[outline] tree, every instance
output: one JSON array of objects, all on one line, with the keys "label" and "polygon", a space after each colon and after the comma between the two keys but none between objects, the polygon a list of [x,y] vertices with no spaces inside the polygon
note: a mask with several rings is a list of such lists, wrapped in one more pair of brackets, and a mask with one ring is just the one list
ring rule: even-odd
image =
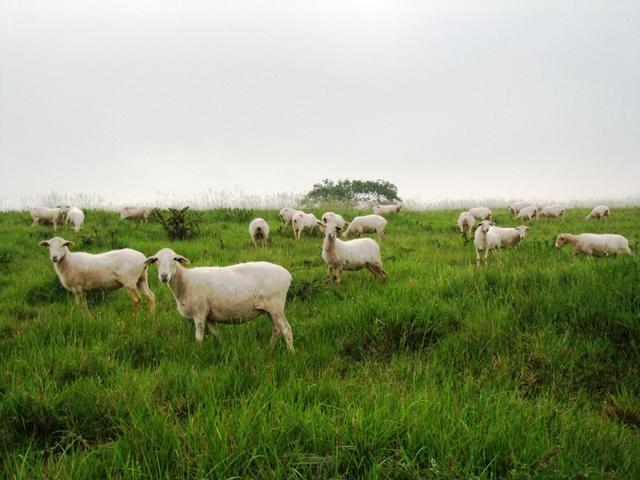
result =
[{"label": "tree", "polygon": [[359,202],[361,201],[383,203],[387,202],[402,201],[398,195],[398,190],[396,186],[390,182],[385,180],[352,180],[346,179],[335,181],[324,179],[321,183],[314,184],[312,190],[308,192],[304,199],[305,202],[321,202],[326,201]]}]

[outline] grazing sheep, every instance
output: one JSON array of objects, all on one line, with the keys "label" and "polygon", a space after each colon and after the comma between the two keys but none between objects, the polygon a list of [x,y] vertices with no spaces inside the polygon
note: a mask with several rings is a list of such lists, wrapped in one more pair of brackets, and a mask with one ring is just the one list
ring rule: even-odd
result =
[{"label": "grazing sheep", "polygon": [[49,240],[40,242],[40,246],[47,247],[56,272],[64,288],[72,292],[75,297],[76,304],[86,306],[85,292],[92,290],[112,290],[125,287],[133,299],[135,308],[141,303],[138,287],[148,301],[150,312],[155,310],[155,297],[148,284],[147,277],[146,257],[142,253],[132,249],[115,250],[99,254],[91,254],[83,252],[70,252],[67,247],[75,244],[60,237],[55,237]]},{"label": "grazing sheep", "polygon": [[564,219],[565,209],[562,205],[556,204],[557,205],[552,205],[544,207],[538,214],[539,217],[552,218],[558,218]]},{"label": "grazing sheep", "polygon": [[347,223],[342,216],[333,212],[325,212],[321,218],[322,222],[325,226],[331,224],[335,224],[339,229],[344,229]]},{"label": "grazing sheep", "polygon": [[514,246],[525,238],[526,234],[529,230],[528,226],[521,225],[521,226],[514,228],[508,228],[495,226],[491,228],[499,235],[500,239],[500,248],[508,248]]},{"label": "grazing sheep", "polygon": [[334,225],[329,225],[326,229],[322,252],[322,257],[328,267],[328,272],[327,277],[331,276],[331,271],[335,270],[335,280],[338,285],[341,281],[341,274],[342,270],[359,270],[363,268],[369,269],[374,276],[387,280],[387,275],[382,266],[380,251],[379,245],[373,240],[369,238],[364,238],[347,241],[340,240],[337,236],[341,229]]},{"label": "grazing sheep", "polygon": [[302,211],[294,209],[287,207],[280,209],[279,215],[285,227],[289,225],[292,222],[293,216],[297,213]]},{"label": "grazing sheep", "polygon": [[492,212],[489,208],[485,207],[476,207],[468,210],[468,211],[474,218],[482,221],[483,220],[491,220],[492,218]]},{"label": "grazing sheep", "polygon": [[518,218],[524,220],[530,221],[537,218],[538,216],[538,210],[536,206],[528,206],[526,207],[521,209],[518,214],[516,218]]},{"label": "grazing sheep", "polygon": [[266,247],[269,234],[269,227],[267,223],[264,219],[260,218],[256,218],[251,221],[249,225],[249,233],[253,244],[257,249],[257,240],[261,240],[262,247]]},{"label": "grazing sheep", "polygon": [[461,233],[465,239],[468,239],[468,236],[472,230],[475,224],[476,220],[474,216],[467,211],[460,214],[456,223]]},{"label": "grazing sheep", "polygon": [[567,243],[572,244],[575,252],[579,252],[589,256],[609,256],[623,254],[631,255],[631,252],[628,241],[624,236],[616,234],[597,234],[587,233],[575,235],[564,233],[557,236],[555,244],[556,248],[561,248]]},{"label": "grazing sheep", "polygon": [[85,218],[83,211],[79,208],[74,206],[66,206],[62,208],[66,217],[65,224],[67,226],[70,220],[76,233],[81,229]]},{"label": "grazing sheep", "polygon": [[38,206],[31,209],[31,214],[33,222],[32,227],[41,221],[44,223],[52,223],[54,230],[56,232],[58,224],[62,218],[64,212],[62,207],[51,208]]},{"label": "grazing sheep", "polygon": [[378,205],[373,206],[372,210],[373,214],[379,215],[399,213],[404,206],[400,204],[388,205],[382,205],[376,204]]},{"label": "grazing sheep", "polygon": [[325,227],[315,216],[316,215],[310,213],[308,214],[300,211],[295,213],[292,219],[292,223],[294,234],[298,240],[305,229],[309,229],[311,235],[316,226]]},{"label": "grazing sheep", "polygon": [[601,205],[594,207],[590,214],[585,217],[585,220],[598,219],[598,220],[603,219],[607,217],[611,218],[610,209],[605,205]]},{"label": "grazing sheep", "polygon": [[516,202],[518,203],[513,203],[508,205],[507,207],[510,211],[512,216],[512,218],[517,218],[516,217],[521,209],[526,207],[530,205],[529,203],[523,202]]},{"label": "grazing sheep", "polygon": [[487,262],[487,258],[489,251],[495,248],[500,248],[501,242],[500,234],[494,229],[495,224],[487,220],[483,220],[474,232],[474,243],[478,268],[480,265],[480,252],[484,250],[484,257],[485,265]]},{"label": "grazing sheep", "polygon": [[125,206],[121,208],[120,213],[121,219],[142,220],[146,223],[148,219],[152,212],[156,210],[156,207],[133,206]]},{"label": "grazing sheep", "polygon": [[266,262],[251,262],[222,267],[200,267],[187,269],[182,266],[189,263],[189,260],[168,248],[164,248],[146,260],[146,264],[157,263],[159,279],[162,283],[167,283],[176,301],[178,310],[182,316],[193,319],[195,326],[195,338],[199,343],[203,340],[205,324],[211,334],[219,338],[215,323],[234,324],[243,323],[265,313],[270,316],[273,330],[270,345],[274,346],[279,336],[283,334],[288,349],[293,352],[294,348],[291,327],[285,317],[284,311],[287,293],[292,279],[291,274],[281,266]]},{"label": "grazing sheep", "polygon": [[385,229],[388,221],[381,216],[372,214],[368,215],[355,217],[348,225],[346,230],[342,234],[342,238],[347,238],[351,234],[357,234],[360,238],[365,233],[377,232],[380,240],[384,240],[385,236]]}]

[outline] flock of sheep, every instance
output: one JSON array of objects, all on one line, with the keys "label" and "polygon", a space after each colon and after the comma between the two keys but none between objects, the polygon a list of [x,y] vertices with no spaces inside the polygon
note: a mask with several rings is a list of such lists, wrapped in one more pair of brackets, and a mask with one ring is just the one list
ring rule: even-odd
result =
[{"label": "flock of sheep", "polygon": [[[69,251],[73,243],[58,236],[39,244],[47,248],[62,286],[73,293],[77,304],[86,306],[85,292],[92,290],[111,290],[124,287],[132,297],[135,307],[139,306],[144,296],[152,313],[155,309],[155,297],[148,284],[147,273],[149,265],[156,263],[160,282],[167,284],[175,299],[181,315],[194,321],[196,341],[203,341],[205,326],[213,336],[220,338],[215,323],[237,324],[267,313],[271,320],[273,331],[271,342],[272,347],[282,335],[288,349],[294,351],[292,331],[284,312],[287,293],[292,280],[291,274],[284,267],[268,262],[249,262],[223,267],[185,267],[191,261],[166,247],[150,257],[129,248],[94,254]],[[317,226],[324,231],[322,257],[328,268],[328,278],[334,273],[336,283],[340,283],[342,271],[367,269],[377,278],[386,280],[387,275],[383,268],[379,244],[371,238],[361,238],[345,241],[352,234],[362,237],[366,233],[377,233],[380,240],[384,240],[387,221],[382,215],[398,213],[403,205],[375,205],[371,215],[357,216],[349,223],[339,214],[327,211],[319,221],[313,214],[290,208],[282,208],[279,216],[286,227],[291,223],[296,240],[306,231],[313,232]],[[478,206],[460,214],[457,224],[465,239],[480,220],[473,234],[478,267],[482,251],[486,262],[490,250],[514,246],[524,239],[529,227],[505,228],[494,225],[491,209]],[[627,239],[616,234],[558,234],[555,245],[559,248],[570,242],[577,251],[592,256],[631,254]],[[78,232],[84,220],[84,213],[77,207],[64,206],[54,208],[34,207],[31,212],[34,225],[40,222],[52,224],[55,231],[64,218]],[[546,207],[539,212],[534,205],[511,205],[510,210],[515,217],[529,221],[541,217],[563,217],[565,210],[560,204]],[[256,218],[249,223],[249,234],[255,248],[259,241],[263,247],[268,246],[269,226],[263,218]],[[146,207],[123,207],[120,218],[147,220],[154,209]],[[603,205],[593,209],[586,219],[602,219],[610,216],[609,208]]]}]

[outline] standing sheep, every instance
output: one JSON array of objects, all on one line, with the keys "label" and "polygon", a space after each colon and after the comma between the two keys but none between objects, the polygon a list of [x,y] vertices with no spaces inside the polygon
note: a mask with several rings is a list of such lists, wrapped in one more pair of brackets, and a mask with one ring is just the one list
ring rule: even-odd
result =
[{"label": "standing sheep", "polygon": [[347,223],[342,216],[333,212],[325,212],[321,218],[322,222],[326,226],[331,224],[335,224],[339,229],[344,229]]},{"label": "standing sheep", "polygon": [[372,210],[373,214],[379,215],[400,213],[399,212],[404,207],[400,204],[390,205],[382,205],[376,204],[378,205],[373,206]]},{"label": "standing sheep", "polygon": [[494,226],[491,228],[500,236],[500,248],[508,248],[514,246],[525,238],[526,234],[529,230],[528,226],[521,225],[521,226],[514,228],[510,228]]},{"label": "standing sheep", "polygon": [[555,204],[557,205],[552,205],[544,207],[538,214],[539,217],[550,218],[560,218],[564,221],[565,208],[559,204]]},{"label": "standing sheep", "polygon": [[157,263],[159,280],[168,285],[176,301],[179,313],[186,318],[193,319],[195,326],[195,337],[198,342],[203,341],[205,324],[211,334],[220,338],[215,323],[232,324],[243,323],[265,313],[271,318],[273,331],[270,344],[274,346],[279,336],[283,334],[288,350],[294,351],[292,330],[284,314],[287,293],[292,279],[291,274],[281,266],[266,262],[251,262],[222,267],[200,267],[187,269],[182,266],[189,263],[189,260],[168,248],[163,248],[153,256],[146,259],[146,264]]},{"label": "standing sheep", "polygon": [[83,252],[70,252],[67,247],[75,244],[60,237],[55,237],[49,240],[40,242],[40,246],[47,247],[56,272],[64,288],[70,291],[74,294],[77,305],[86,305],[85,292],[93,290],[113,290],[125,287],[133,299],[135,308],[141,303],[138,287],[149,303],[149,310],[153,312],[155,308],[155,296],[148,286],[146,258],[142,253],[132,249],[124,249],[111,251],[99,254],[91,254]]},{"label": "standing sheep", "polygon": [[264,219],[260,218],[256,218],[251,221],[249,225],[249,232],[254,248],[257,248],[257,241],[260,240],[262,247],[266,247],[269,234],[269,227],[267,223]]},{"label": "standing sheep", "polygon": [[600,220],[606,217],[611,218],[610,209],[605,205],[602,205],[594,207],[590,214],[585,217],[585,220],[597,219]]},{"label": "standing sheep", "polygon": [[512,203],[507,206],[507,207],[510,211],[512,218],[516,218],[521,209],[531,204],[524,202],[515,202],[517,203]]},{"label": "standing sheep", "polygon": [[538,210],[536,206],[529,206],[520,210],[517,216],[517,218],[524,220],[530,221],[534,219],[537,219],[538,215]]},{"label": "standing sheep", "polygon": [[380,240],[384,240],[385,236],[385,229],[388,221],[381,216],[372,214],[368,215],[355,217],[348,225],[346,230],[342,234],[342,238],[347,238],[351,234],[357,234],[360,238],[365,233],[376,232]]},{"label": "standing sheep", "polygon": [[475,224],[476,219],[472,214],[467,211],[460,214],[456,223],[462,235],[466,241],[473,228]]},{"label": "standing sheep", "polygon": [[33,222],[31,226],[35,225],[41,221],[44,223],[52,223],[54,230],[56,232],[58,224],[62,219],[64,212],[62,207],[51,208],[38,206],[31,209],[31,214]]},{"label": "standing sheep", "polygon": [[83,211],[79,208],[74,206],[67,206],[63,207],[63,211],[66,217],[65,224],[66,226],[71,221],[74,231],[77,232],[81,229],[85,218]]},{"label": "standing sheep", "polygon": [[293,215],[292,222],[294,234],[298,240],[305,229],[309,229],[311,235],[315,227],[319,225],[322,229],[325,226],[311,213],[297,212]]},{"label": "standing sheep", "polygon": [[142,220],[146,223],[148,219],[152,212],[156,210],[156,207],[133,206],[125,206],[121,208],[120,213],[121,219],[130,219],[132,220],[137,219]]},{"label": "standing sheep", "polygon": [[322,252],[322,257],[328,267],[328,278],[331,274],[331,270],[335,270],[335,280],[338,285],[341,281],[341,274],[342,270],[359,270],[363,268],[369,269],[374,276],[386,280],[387,275],[382,266],[380,251],[379,245],[373,240],[369,238],[363,238],[347,241],[343,241],[337,238],[340,229],[334,225],[330,225],[326,229]]},{"label": "standing sheep", "polygon": [[476,207],[468,210],[468,211],[475,219],[480,220],[491,220],[492,218],[492,212],[489,208],[485,207]]},{"label": "standing sheep", "polygon": [[612,256],[623,254],[631,255],[631,252],[628,241],[624,236],[616,234],[597,234],[587,233],[576,235],[564,233],[556,237],[555,247],[562,248],[565,244],[569,243],[573,246],[576,253],[579,252],[589,256]]},{"label": "standing sheep", "polygon": [[501,243],[501,239],[499,233],[494,228],[494,223],[484,219],[476,229],[474,235],[474,243],[478,268],[480,265],[480,252],[484,251],[484,260],[486,266],[489,251],[496,248],[500,249]]},{"label": "standing sheep", "polygon": [[297,213],[302,211],[294,209],[293,208],[285,207],[280,210],[279,215],[285,227],[289,225],[292,222],[293,216]]}]

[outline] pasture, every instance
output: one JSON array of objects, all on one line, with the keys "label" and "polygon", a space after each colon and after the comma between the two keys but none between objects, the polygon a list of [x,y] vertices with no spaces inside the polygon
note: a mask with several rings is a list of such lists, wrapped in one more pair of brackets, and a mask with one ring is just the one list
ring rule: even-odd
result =
[{"label": "pasture", "polygon": [[[47,253],[38,243],[54,236],[51,226],[31,226],[28,212],[0,213],[0,476],[4,478],[453,478],[640,478],[640,221],[640,208],[613,208],[611,221],[586,223],[583,219],[590,209],[568,210],[565,220],[534,221],[526,239],[516,248],[489,255],[488,267],[476,268],[473,242],[464,243],[454,224],[459,211],[405,212],[388,218],[387,239],[380,245],[389,283],[379,282],[368,271],[344,272],[341,286],[325,283],[321,234],[294,241],[291,229],[280,228],[277,211],[204,210],[201,236],[195,240],[169,242],[158,223],[122,222],[116,213],[89,209],[82,232],[61,228],[56,234],[75,242],[74,251],[98,252],[127,246],[151,255],[166,245],[190,259],[193,266],[222,265],[261,259],[282,265],[294,275],[285,312],[293,330],[296,352],[291,355],[282,341],[270,349],[271,325],[265,316],[242,325],[220,326],[221,343],[207,333],[201,346],[195,343],[193,322],[180,317],[168,287],[159,283],[154,265],[148,276],[159,306],[155,314],[133,310],[126,291],[90,294],[88,311],[75,307],[72,294],[61,287]],[[634,257],[589,259],[552,246],[558,232],[617,232],[629,238]],[[271,247],[253,249],[247,230],[249,220],[260,215],[271,225]],[[500,225],[517,226],[504,208],[494,210]],[[342,212],[348,220],[357,212]]]}]

